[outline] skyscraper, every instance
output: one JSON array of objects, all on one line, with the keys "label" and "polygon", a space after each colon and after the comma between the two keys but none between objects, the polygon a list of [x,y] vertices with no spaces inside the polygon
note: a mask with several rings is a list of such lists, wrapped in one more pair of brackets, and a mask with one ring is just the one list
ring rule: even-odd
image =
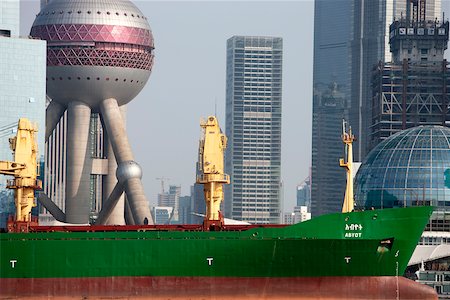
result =
[{"label": "skyscraper", "polygon": [[[447,48],[449,36],[449,22],[442,20],[426,20],[414,19],[414,15],[425,15],[420,13],[407,16],[392,23],[390,27],[390,46],[393,58],[391,62],[380,63],[374,70],[372,80],[372,89],[373,101],[370,137],[371,148],[398,131],[421,125],[436,125],[449,126],[450,118],[448,102],[450,97],[450,70],[447,62],[444,58],[444,52]],[[421,12],[419,4],[416,11]]]},{"label": "skyscraper", "polygon": [[296,196],[297,200],[297,206],[305,206],[309,209],[307,210],[310,211],[311,199],[311,184],[310,177],[309,175],[306,179],[297,186],[297,192]]},{"label": "skyscraper", "polygon": [[347,118],[350,105],[350,70],[351,60],[349,42],[351,35],[351,26],[352,0],[338,1],[315,0],[314,39],[313,84],[312,164],[311,175],[311,211],[313,215],[318,215],[339,210],[342,202],[345,185],[345,173],[339,166],[339,159],[342,155],[341,128],[342,119]]},{"label": "skyscraper", "polygon": [[[345,174],[339,167],[339,158],[343,156],[343,146],[340,138],[342,118],[347,119],[358,139],[354,144],[354,161],[362,161],[369,149],[369,138],[372,114],[371,109],[372,90],[371,85],[372,68],[380,62],[388,62],[392,60],[389,48],[389,25],[395,20],[406,14],[408,0],[378,0],[368,1],[352,0],[338,1],[316,0],[315,8],[313,99],[312,174],[312,216],[339,211],[343,200],[345,180]],[[427,0],[426,5],[426,17],[433,20],[441,14],[441,0]]]},{"label": "skyscraper", "polygon": [[[358,141],[354,144],[354,156],[356,161],[362,161],[370,149],[370,127],[372,123],[371,101],[372,97],[372,72],[374,68],[379,62],[383,63],[392,61],[392,57],[389,44],[390,32],[389,28],[393,21],[400,19],[413,10],[413,2],[418,1],[403,0],[387,0],[361,1],[355,0],[353,3],[353,33],[351,45],[351,106],[349,118],[354,134],[358,137]],[[441,17],[441,0],[417,0],[426,5],[423,18],[427,20],[434,20]]]},{"label": "skyscraper", "polygon": [[[15,134],[19,118],[24,117],[29,119],[38,125],[38,140],[39,156],[42,157],[44,150],[45,110],[46,43],[42,41],[19,37],[19,0],[7,0],[0,2],[0,106],[2,110],[0,121],[0,160],[12,160],[12,153],[9,147],[8,139]],[[6,178],[1,175],[0,182],[0,187],[3,196],[8,197],[5,191],[5,184]],[[1,201],[3,206],[7,201]]]},{"label": "skyscraper", "polygon": [[232,36],[227,42],[227,72],[226,95],[226,134],[228,138],[228,144],[226,155],[226,173],[230,174],[231,184],[225,188],[225,212],[227,217],[254,223],[279,223],[281,216],[281,189],[281,140],[282,68],[282,37]]},{"label": "skyscraper", "polygon": [[178,216],[179,210],[179,202],[181,191],[181,186],[170,185],[169,187],[169,191],[167,192],[163,191],[162,193],[158,194],[158,206],[165,207],[172,207],[172,211],[173,215],[172,217],[173,221],[178,221],[179,219],[179,214]]},{"label": "skyscraper", "polygon": [[179,207],[178,212],[179,220],[178,220],[180,224],[191,224],[192,207],[191,204],[191,196],[180,196],[179,199]]}]

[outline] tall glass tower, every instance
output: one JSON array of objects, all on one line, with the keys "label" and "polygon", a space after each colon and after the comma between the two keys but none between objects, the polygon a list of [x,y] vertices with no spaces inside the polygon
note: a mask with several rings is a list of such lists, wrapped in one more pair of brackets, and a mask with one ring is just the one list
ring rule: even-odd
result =
[{"label": "tall glass tower", "polygon": [[315,7],[313,81],[313,115],[312,134],[311,205],[311,211],[314,216],[330,212],[338,211],[342,204],[343,194],[345,187],[345,173],[339,166],[339,159],[342,155],[341,129],[342,119],[347,118],[350,105],[350,68],[351,62],[350,47],[352,12],[352,1],[339,1],[315,0]]},{"label": "tall glass tower", "polygon": [[[372,84],[371,80],[372,70],[379,62],[390,62],[392,58],[389,47],[389,26],[395,20],[406,14],[408,0],[347,0],[339,1],[315,0],[313,100],[312,153],[312,206],[311,211],[313,216],[340,211],[344,195],[345,181],[345,173],[339,168],[339,158],[344,156],[341,136],[342,117],[347,119],[358,139],[354,144],[354,161],[362,161],[366,155],[369,148],[369,138],[372,114],[371,110]],[[426,0],[426,19],[439,18],[441,11],[441,0]]]},{"label": "tall glass tower", "polygon": [[[406,16],[408,12],[413,10],[413,1],[405,0],[355,0],[353,3],[353,18],[351,52],[351,106],[349,118],[353,131],[358,138],[357,142],[354,146],[354,156],[356,161],[362,161],[365,157],[370,149],[370,136],[372,121],[372,113],[371,109],[372,105],[372,72],[379,62],[384,63],[392,62],[393,59],[390,50],[389,42],[390,34],[390,26],[394,20],[398,20]],[[429,20],[441,19],[441,0],[419,0],[425,4],[424,19]]]},{"label": "tall glass tower", "polygon": [[281,218],[281,129],[282,79],[282,38],[276,37],[234,36],[227,41],[227,72],[226,95],[226,134],[228,138],[228,145],[226,155],[226,173],[230,174],[231,184],[225,188],[225,213],[227,217],[254,223],[279,223]]}]

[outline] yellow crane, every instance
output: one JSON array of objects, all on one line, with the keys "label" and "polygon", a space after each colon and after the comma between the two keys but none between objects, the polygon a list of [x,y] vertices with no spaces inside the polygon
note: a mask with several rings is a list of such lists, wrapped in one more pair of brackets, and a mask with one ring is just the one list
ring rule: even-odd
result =
[{"label": "yellow crane", "polygon": [[220,206],[224,198],[223,188],[223,184],[230,184],[230,176],[224,173],[224,153],[227,143],[227,137],[222,133],[217,120],[216,116],[210,116],[205,120],[199,122],[203,132],[199,145],[199,164],[198,168],[200,172],[197,176],[197,183],[204,185],[204,193],[206,205],[206,211],[205,218],[203,223],[205,230],[220,230],[223,225],[223,216],[220,210]]},{"label": "yellow crane", "polygon": [[[14,161],[0,161],[0,174],[9,175],[14,177],[14,179],[7,180],[7,188],[15,190],[15,199],[16,213],[14,223],[17,224],[23,223],[28,224],[31,222],[31,211],[32,207],[36,206],[34,191],[42,188],[42,183],[37,178],[39,171],[37,161],[38,150],[35,135],[38,129],[27,119],[21,118],[18,123],[16,136],[9,139],[10,147],[14,154]],[[13,231],[20,230],[17,228]]]},{"label": "yellow crane", "polygon": [[353,160],[352,143],[356,138],[352,133],[351,126],[347,133],[346,127],[346,123],[343,119],[342,131],[343,130],[342,136],[342,140],[345,146],[345,152],[347,156],[345,160],[341,158],[340,161],[340,166],[346,169],[346,178],[347,182],[342,211],[343,213],[350,212],[354,210],[354,202],[353,179]]}]

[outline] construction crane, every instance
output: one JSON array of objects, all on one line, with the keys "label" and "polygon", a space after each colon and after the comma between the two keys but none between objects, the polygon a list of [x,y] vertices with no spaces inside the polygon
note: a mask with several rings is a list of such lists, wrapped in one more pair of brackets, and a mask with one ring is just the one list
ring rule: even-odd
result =
[{"label": "construction crane", "polygon": [[0,174],[12,176],[15,178],[7,181],[7,188],[15,191],[15,201],[16,213],[12,224],[8,224],[8,231],[26,231],[29,224],[33,221],[31,217],[31,209],[36,206],[34,191],[42,188],[42,182],[36,178],[39,174],[39,168],[37,161],[38,150],[35,135],[38,129],[27,119],[21,118],[18,123],[16,136],[9,139],[10,147],[14,155],[14,161],[0,161]]},{"label": "construction crane", "polygon": [[226,148],[227,140],[226,136],[222,133],[217,120],[216,116],[209,116],[206,121],[202,120],[200,124],[203,132],[202,137],[199,143],[199,156],[198,173],[196,182],[204,185],[204,194],[206,205],[206,212],[203,224],[204,230],[220,230],[224,224],[224,219],[220,210],[220,206],[224,198],[223,188],[223,184],[230,184],[230,176],[224,173],[224,152]]},{"label": "construction crane", "polygon": [[342,140],[345,146],[346,159],[340,158],[340,166],[346,169],[346,178],[347,182],[342,211],[343,213],[350,212],[354,210],[354,203],[353,180],[353,161],[352,144],[356,137],[352,133],[351,126],[347,132],[346,128],[347,123],[343,119],[342,129],[343,133],[342,134]]},{"label": "construction crane", "polygon": [[165,192],[165,182],[169,180],[170,180],[170,178],[162,177],[158,177],[154,179],[161,181],[159,182],[161,182],[161,194],[164,194]]}]

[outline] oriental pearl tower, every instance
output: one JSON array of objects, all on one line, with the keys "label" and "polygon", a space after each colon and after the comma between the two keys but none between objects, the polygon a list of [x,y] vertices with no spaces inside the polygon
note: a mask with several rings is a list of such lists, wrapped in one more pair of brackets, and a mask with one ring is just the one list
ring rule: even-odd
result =
[{"label": "oriental pearl tower", "polygon": [[92,113],[98,113],[105,133],[104,143],[107,163],[104,169],[108,170],[108,179],[103,186],[103,204],[96,223],[105,224],[116,209],[123,214],[124,203],[118,204],[122,194],[126,194],[127,204],[135,224],[152,224],[152,219],[141,181],[142,173],[140,166],[135,162],[125,129],[125,125],[121,108],[133,99],[142,89],[150,76],[154,55],[154,45],[152,33],[146,18],[134,4],[127,0],[53,0],[40,11],[33,24],[30,35],[47,41],[47,94],[52,100],[46,110],[46,141],[66,110],[67,116],[65,199],[65,221],[69,223],[85,223],[89,222],[90,176],[93,166],[90,147],[90,121]]}]

